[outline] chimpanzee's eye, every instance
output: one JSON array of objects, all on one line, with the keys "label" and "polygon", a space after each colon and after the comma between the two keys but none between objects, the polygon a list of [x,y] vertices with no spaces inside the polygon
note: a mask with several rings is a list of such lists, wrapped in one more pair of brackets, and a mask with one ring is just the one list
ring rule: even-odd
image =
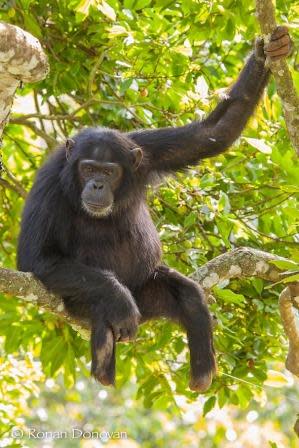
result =
[{"label": "chimpanzee's eye", "polygon": [[95,171],[94,170],[92,166],[86,166],[84,169],[85,173],[87,174],[91,174]]},{"label": "chimpanzee's eye", "polygon": [[106,168],[106,169],[103,170],[103,172],[106,176],[110,176],[112,173],[112,171],[111,170]]}]

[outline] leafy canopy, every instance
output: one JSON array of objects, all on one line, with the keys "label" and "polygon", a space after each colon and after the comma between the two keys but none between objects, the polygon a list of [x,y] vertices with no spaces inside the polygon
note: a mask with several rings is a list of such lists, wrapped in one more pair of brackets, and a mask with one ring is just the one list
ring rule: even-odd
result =
[{"label": "leafy canopy", "polygon": [[[37,169],[56,143],[71,135],[83,126],[100,125],[127,130],[140,127],[179,125],[203,116],[212,108],[223,89],[232,83],[243,64],[258,30],[254,12],[254,2],[245,0],[179,0],[175,2],[164,0],[70,0],[20,0],[3,2],[0,19],[18,25],[38,37],[49,57],[51,70],[46,80],[36,85],[27,85],[18,93],[23,99],[22,114],[18,107],[5,131],[3,150],[3,163],[25,189],[29,190]],[[188,172],[168,181],[158,190],[150,192],[149,199],[153,217],[159,229],[163,245],[165,262],[186,274],[190,274],[208,260],[234,247],[249,246],[278,254],[299,262],[298,223],[299,166],[287,137],[280,103],[271,81],[262,103],[244,134],[228,153],[204,162]],[[219,366],[219,374],[208,393],[204,409],[205,414],[217,403],[221,407],[228,402],[245,408],[252,398],[258,395],[267,376],[267,367],[272,361],[283,362],[285,352],[277,306],[278,287],[268,289],[262,280],[254,279],[219,285],[213,292],[218,301],[211,307],[219,322],[215,334]],[[181,394],[193,401],[198,395],[187,390],[188,367],[185,337],[177,326],[162,321],[148,324],[140,329],[136,343],[119,345],[117,353],[117,382],[120,387],[136,375],[138,392],[147,407],[166,408]],[[0,303],[0,332],[5,338],[4,353],[30,352],[41,360],[45,374],[52,377],[63,371],[66,385],[71,385],[76,375],[76,367],[87,374],[88,345],[64,323],[16,300],[2,296]],[[14,267],[16,243],[23,200],[14,188],[3,188],[0,183],[0,263],[7,267]],[[295,23],[298,6],[291,0],[277,1],[277,11],[282,23],[287,15],[291,25],[294,39],[299,38]],[[299,88],[298,72],[293,71],[295,82]]]}]

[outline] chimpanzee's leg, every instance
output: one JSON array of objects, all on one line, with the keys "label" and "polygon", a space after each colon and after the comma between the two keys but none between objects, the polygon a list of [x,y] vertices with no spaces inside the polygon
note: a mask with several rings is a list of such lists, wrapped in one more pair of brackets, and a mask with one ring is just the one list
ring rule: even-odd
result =
[{"label": "chimpanzee's leg", "polygon": [[192,280],[184,276],[176,271],[165,266],[160,266],[140,291],[134,295],[136,302],[142,317],[141,321],[162,317],[169,318],[181,324],[185,329],[187,333],[190,353],[191,373],[190,385],[191,390],[204,391],[210,386],[213,375],[216,371],[216,366],[213,347],[211,318],[205,300],[203,292],[199,285]]}]

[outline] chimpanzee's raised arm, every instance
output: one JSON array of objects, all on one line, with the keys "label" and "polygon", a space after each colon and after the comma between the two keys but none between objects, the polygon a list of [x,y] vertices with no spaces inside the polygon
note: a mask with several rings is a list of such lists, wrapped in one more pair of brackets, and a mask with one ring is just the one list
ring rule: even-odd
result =
[{"label": "chimpanzee's raised arm", "polygon": [[252,114],[260,98],[269,77],[269,71],[265,65],[265,54],[274,60],[289,55],[291,44],[287,29],[279,26],[272,34],[270,43],[264,48],[263,40],[257,40],[255,51],[249,58],[238,79],[226,96],[209,116],[202,121],[196,121],[181,127],[171,127],[130,132],[128,136],[141,146],[147,157],[150,170],[163,171],[174,171],[191,165],[206,157],[214,156],[224,151],[239,137],[249,118]]}]

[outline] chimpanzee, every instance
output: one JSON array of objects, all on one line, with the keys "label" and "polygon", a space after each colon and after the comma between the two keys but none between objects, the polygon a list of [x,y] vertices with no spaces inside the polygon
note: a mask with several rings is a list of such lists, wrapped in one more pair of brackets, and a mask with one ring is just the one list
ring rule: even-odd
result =
[{"label": "chimpanzee", "polygon": [[126,133],[99,127],[84,130],[56,150],[40,170],[27,200],[23,215],[18,250],[18,269],[25,271],[31,271],[52,291],[62,296],[66,308],[71,314],[89,319],[91,328],[92,375],[104,385],[113,384],[115,379],[115,342],[129,340],[134,337],[139,323],[154,318],[165,317],[181,323],[187,333],[190,352],[191,374],[190,389],[204,392],[209,386],[216,369],[212,337],[211,320],[203,292],[197,283],[162,264],[160,242],[146,204],[145,195],[147,186],[158,175],[170,173],[195,164],[201,159],[221,153],[236,140],[256,106],[269,77],[269,71],[265,64],[266,56],[273,60],[287,56],[290,50],[290,39],[286,27],[277,27],[267,45],[258,39],[254,51],[228,94],[207,118],[181,127],[141,130]]}]

